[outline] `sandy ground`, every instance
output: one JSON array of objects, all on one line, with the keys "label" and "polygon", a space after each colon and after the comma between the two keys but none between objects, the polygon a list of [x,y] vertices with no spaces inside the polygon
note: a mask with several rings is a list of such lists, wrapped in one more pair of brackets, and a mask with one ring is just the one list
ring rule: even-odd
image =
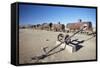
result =
[{"label": "sandy ground", "polygon": [[[20,64],[29,63],[34,63],[37,61],[35,60],[30,59],[35,56],[38,56],[44,54],[43,49],[42,51],[43,47],[48,47],[48,50],[54,47],[56,43],[57,39],[57,35],[62,32],[56,32],[50,31],[40,30],[24,29],[20,29],[19,32],[19,62]],[[96,41],[95,37],[81,44],[83,47],[78,50],[77,52],[71,53],[70,53],[66,50],[63,51],[55,54],[46,58],[42,60],[39,61],[42,62],[56,62],[61,61],[59,62],[64,61],[70,61],[85,60],[89,60],[96,59]],[[91,37],[92,36],[88,36],[84,34],[80,34],[76,35],[73,39],[77,39],[78,38],[80,40],[85,40]],[[55,49],[58,50],[59,50],[59,48]],[[70,35],[73,33],[68,34]]]}]

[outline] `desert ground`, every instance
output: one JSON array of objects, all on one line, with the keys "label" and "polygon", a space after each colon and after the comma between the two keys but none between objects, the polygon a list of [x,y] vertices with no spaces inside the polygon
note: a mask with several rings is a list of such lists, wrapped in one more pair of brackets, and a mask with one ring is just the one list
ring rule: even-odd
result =
[{"label": "desert ground", "polygon": [[[36,61],[37,60],[32,60],[32,57],[37,56],[44,54],[43,49],[44,47],[48,47],[47,51],[48,50],[49,50],[54,47],[56,46],[57,37],[59,33],[63,33],[61,32],[57,32],[51,31],[41,30],[25,29],[19,29],[19,62],[20,64],[29,63],[35,63]],[[91,60],[96,59],[96,39],[95,37],[91,39],[87,41],[86,41],[80,45],[84,46],[77,51],[73,53],[68,52],[67,48],[66,50],[65,50],[50,56],[45,58],[45,59],[39,61],[42,62],[53,62],[70,61],[85,60]],[[87,40],[86,39],[92,37],[85,34],[78,34],[76,35],[71,39]],[[74,33],[69,33],[69,35],[71,35]],[[59,50],[59,48],[55,49],[58,50]]]}]

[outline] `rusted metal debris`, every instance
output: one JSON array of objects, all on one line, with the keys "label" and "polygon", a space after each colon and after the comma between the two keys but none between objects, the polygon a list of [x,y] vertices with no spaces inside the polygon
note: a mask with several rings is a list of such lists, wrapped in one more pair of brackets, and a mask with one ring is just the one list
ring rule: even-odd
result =
[{"label": "rusted metal debris", "polygon": [[[43,51],[46,53],[39,56],[35,56],[30,59],[32,60],[36,60],[36,62],[39,62],[39,60],[42,60],[47,57],[53,55],[62,51],[65,50],[66,46],[67,45],[72,44],[73,45],[77,45],[84,42],[84,41],[88,41],[86,40],[78,41],[78,39],[72,40],[70,39],[80,32],[87,28],[87,26],[85,24],[80,30],[74,33],[74,34],[70,36],[68,35],[64,36],[64,34],[59,34],[57,38],[59,42],[62,42],[56,46],[48,51],[47,52],[48,47],[43,48]],[[63,43],[67,44],[63,47],[65,48],[62,48],[59,50],[55,52],[51,53],[53,51],[60,46],[62,45],[60,44],[64,44]],[[73,43],[74,41],[78,43]],[[88,39],[90,39],[93,37],[90,38]],[[92,36],[94,37],[96,36]]]}]

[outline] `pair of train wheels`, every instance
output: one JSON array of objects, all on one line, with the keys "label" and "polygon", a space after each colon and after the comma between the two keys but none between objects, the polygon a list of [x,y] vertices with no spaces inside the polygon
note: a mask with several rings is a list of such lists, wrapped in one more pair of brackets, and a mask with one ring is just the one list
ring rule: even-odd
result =
[{"label": "pair of train wheels", "polygon": [[58,35],[57,40],[60,42],[66,42],[64,43],[69,44],[71,40],[72,39],[70,39],[68,34],[66,35],[65,35],[61,33],[61,34]]}]

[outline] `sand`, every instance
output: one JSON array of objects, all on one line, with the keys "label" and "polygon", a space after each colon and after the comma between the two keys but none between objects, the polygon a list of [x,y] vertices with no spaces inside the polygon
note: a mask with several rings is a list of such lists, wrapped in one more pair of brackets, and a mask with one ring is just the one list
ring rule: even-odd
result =
[{"label": "sand", "polygon": [[[37,61],[35,60],[30,59],[35,56],[38,56],[44,54],[43,49],[43,47],[48,47],[47,51],[48,50],[49,50],[54,47],[56,46],[57,36],[59,33],[63,33],[61,32],[57,32],[49,31],[41,30],[25,29],[19,29],[19,62],[20,64],[29,63],[34,63]],[[83,47],[78,50],[77,52],[71,53],[68,52],[67,49],[58,53],[55,54],[44,59],[39,61],[40,62],[53,62],[70,61],[85,60],[92,60],[96,59],[96,39],[95,37],[81,44]],[[85,34],[77,34],[76,36],[71,39],[75,39],[84,40],[89,38],[92,37]],[[72,35],[72,33],[69,33],[69,35]],[[58,48],[55,51],[60,49]]]}]

